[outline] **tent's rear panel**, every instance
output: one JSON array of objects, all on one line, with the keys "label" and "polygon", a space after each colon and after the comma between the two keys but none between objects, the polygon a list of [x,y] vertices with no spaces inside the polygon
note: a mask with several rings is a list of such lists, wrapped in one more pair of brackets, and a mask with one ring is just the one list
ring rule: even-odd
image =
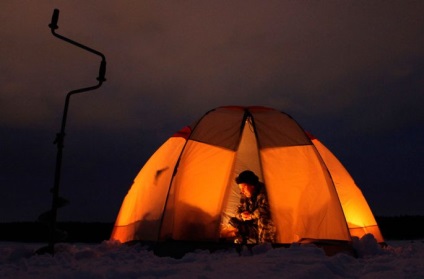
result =
[{"label": "tent's rear panel", "polygon": [[253,125],[250,119],[246,119],[239,145],[235,157],[233,170],[229,177],[228,183],[227,187],[228,187],[221,218],[221,228],[223,237],[230,230],[232,229],[229,223],[230,218],[235,216],[235,210],[240,202],[240,190],[238,186],[234,181],[238,174],[247,169],[252,171],[259,177],[260,181],[263,181],[262,174],[262,169],[259,157],[259,152],[255,135]]}]

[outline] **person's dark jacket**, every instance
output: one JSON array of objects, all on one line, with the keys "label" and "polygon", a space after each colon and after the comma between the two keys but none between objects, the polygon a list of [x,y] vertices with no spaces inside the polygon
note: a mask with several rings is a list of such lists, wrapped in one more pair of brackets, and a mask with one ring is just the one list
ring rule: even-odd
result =
[{"label": "person's dark jacket", "polygon": [[251,230],[249,233],[249,238],[256,238],[257,243],[271,242],[271,243],[275,242],[275,227],[272,220],[266,190],[263,184],[260,184],[250,198],[245,197],[247,196],[242,195],[239,206],[237,208],[236,213],[236,217],[240,220],[242,220],[241,213],[247,211],[251,214],[253,219],[249,224]]}]

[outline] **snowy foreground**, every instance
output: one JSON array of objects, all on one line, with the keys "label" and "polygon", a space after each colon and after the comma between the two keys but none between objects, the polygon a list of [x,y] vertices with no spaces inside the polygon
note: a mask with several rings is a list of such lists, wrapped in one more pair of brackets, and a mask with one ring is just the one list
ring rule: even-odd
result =
[{"label": "snowy foreground", "polygon": [[207,251],[198,251],[186,254],[183,258],[158,257],[141,245],[128,246],[108,241],[98,244],[56,244],[57,251],[54,257],[50,255],[34,255],[34,251],[44,244],[32,244],[0,242],[0,279],[36,278],[63,279],[71,278],[86,279],[109,278],[130,279],[137,278],[291,278],[424,278],[424,240],[406,241],[389,241],[387,248],[382,249],[370,239],[363,239],[354,244],[360,257],[355,258],[346,254],[339,254],[330,257],[325,255],[322,250],[312,245],[304,246],[293,245],[289,248],[273,248],[267,245],[255,247],[251,252],[246,250],[239,254],[234,250],[223,251],[211,253]]}]

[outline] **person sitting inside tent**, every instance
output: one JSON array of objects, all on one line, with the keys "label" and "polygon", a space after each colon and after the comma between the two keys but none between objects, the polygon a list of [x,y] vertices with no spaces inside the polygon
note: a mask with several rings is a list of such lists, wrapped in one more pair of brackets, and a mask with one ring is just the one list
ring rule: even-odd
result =
[{"label": "person sitting inside tent", "polygon": [[275,243],[275,227],[272,222],[266,190],[264,184],[260,182],[258,176],[253,172],[249,170],[242,171],[235,180],[239,187],[241,194],[240,203],[237,208],[235,217],[230,218],[229,224],[237,229],[235,243],[246,244],[255,244],[267,242]]}]

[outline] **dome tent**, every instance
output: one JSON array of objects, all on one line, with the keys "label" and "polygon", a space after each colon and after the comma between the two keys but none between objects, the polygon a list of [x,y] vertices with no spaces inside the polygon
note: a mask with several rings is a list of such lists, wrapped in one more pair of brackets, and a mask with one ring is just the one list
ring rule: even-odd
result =
[{"label": "dome tent", "polygon": [[270,108],[262,107],[252,107],[228,106],[214,109],[208,112],[192,125],[184,128],[168,139],[148,160],[135,179],[121,206],[112,234],[111,239],[126,242],[138,240],[145,241],[163,241],[171,239],[181,241],[221,242],[225,237],[225,230],[229,219],[233,215],[240,198],[238,187],[234,180],[239,173],[248,169],[254,171],[265,185],[268,195],[271,213],[277,232],[277,243],[284,244],[308,242],[331,241],[350,243],[353,236],[360,237],[371,232],[379,243],[384,241],[373,215],[364,197],[349,174],[333,154],[318,140],[304,131],[289,115]]}]

